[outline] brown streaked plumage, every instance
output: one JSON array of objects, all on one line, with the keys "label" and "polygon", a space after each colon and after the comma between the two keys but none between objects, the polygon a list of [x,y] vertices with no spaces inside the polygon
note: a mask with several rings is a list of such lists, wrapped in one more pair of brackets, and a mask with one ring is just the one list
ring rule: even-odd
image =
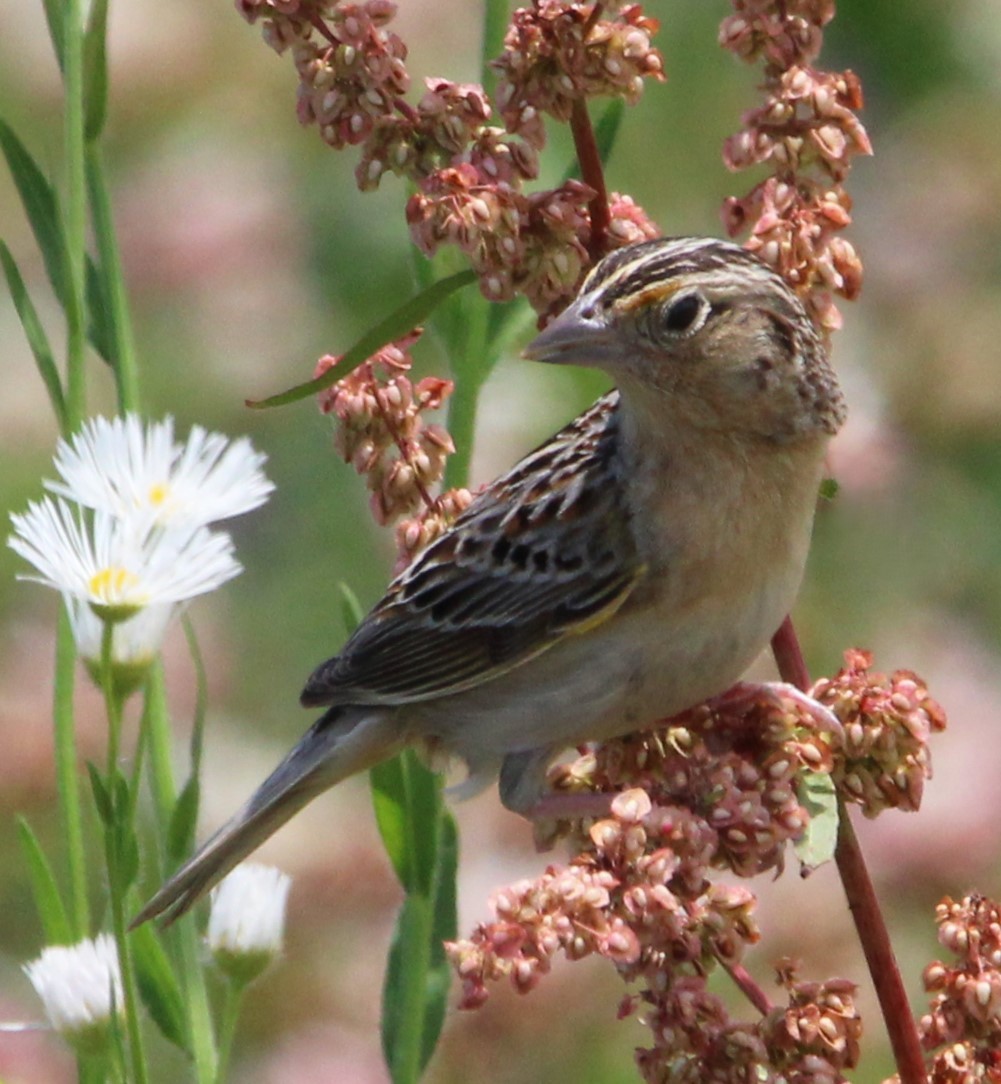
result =
[{"label": "brown streaked plumage", "polygon": [[574,302],[527,348],[529,359],[603,367],[618,387],[481,492],[451,528],[396,578],[338,655],[316,669],[303,690],[302,704],[329,708],[235,817],[159,891],[136,919],[178,914],[321,790],[413,744],[459,756],[468,763],[472,783],[499,776],[501,797],[508,807],[526,812],[538,798],[547,763],[565,745],[627,733],[725,690],[764,647],[794,601],[805,561],[824,449],[844,418],[843,400],[819,339],[794,292],[768,267],[737,246],[705,238],[655,240],[619,250],[595,266]]}]

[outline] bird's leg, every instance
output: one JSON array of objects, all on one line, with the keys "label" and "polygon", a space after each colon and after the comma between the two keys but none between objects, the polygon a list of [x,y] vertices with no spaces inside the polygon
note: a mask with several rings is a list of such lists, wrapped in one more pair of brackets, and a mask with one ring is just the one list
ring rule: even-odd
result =
[{"label": "bird's leg", "polygon": [[610,816],[613,802],[619,792],[563,792],[551,791],[539,796],[532,807],[521,814],[532,823],[534,844],[538,852],[549,851],[566,832],[561,830],[561,824],[588,819],[599,820]]},{"label": "bird's leg", "polygon": [[550,849],[559,833],[559,822],[608,817],[616,793],[555,791],[546,790],[546,774],[550,763],[559,750],[550,747],[508,753],[502,764],[499,781],[499,790],[502,803],[509,809],[520,814],[533,824],[535,842],[539,851]]}]

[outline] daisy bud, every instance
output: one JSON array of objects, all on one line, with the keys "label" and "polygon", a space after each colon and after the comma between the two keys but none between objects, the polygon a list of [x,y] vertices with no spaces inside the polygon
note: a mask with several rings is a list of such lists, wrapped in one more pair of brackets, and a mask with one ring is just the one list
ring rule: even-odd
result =
[{"label": "daisy bud", "polygon": [[52,1027],[80,1053],[93,1055],[102,1052],[108,1042],[113,1014],[121,1014],[124,1001],[121,973],[115,945],[111,935],[103,934],[92,940],[86,939],[73,946],[53,946],[46,948],[36,960],[23,968],[43,1003]]},{"label": "daisy bud", "polygon": [[212,903],[206,941],[214,960],[225,975],[242,986],[254,979],[281,953],[287,900],[292,878],[273,867],[247,862],[236,868],[212,891]]}]

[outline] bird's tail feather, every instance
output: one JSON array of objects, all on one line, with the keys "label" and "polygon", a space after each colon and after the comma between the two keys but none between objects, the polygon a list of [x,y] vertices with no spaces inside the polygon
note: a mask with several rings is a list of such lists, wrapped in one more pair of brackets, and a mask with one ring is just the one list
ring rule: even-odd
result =
[{"label": "bird's tail feather", "polygon": [[165,925],[172,923],[244,858],[317,795],[334,784],[393,755],[404,744],[391,717],[378,712],[359,713],[358,709],[336,707],[325,713],[251,797],[244,807],[205,843],[197,853],[165,883],[133,920],[132,927],[161,915]]}]

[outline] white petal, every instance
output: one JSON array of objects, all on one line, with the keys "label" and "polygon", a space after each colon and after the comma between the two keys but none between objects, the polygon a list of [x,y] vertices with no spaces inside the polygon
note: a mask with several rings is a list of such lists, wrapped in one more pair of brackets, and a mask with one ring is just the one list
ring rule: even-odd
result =
[{"label": "white petal", "polygon": [[254,863],[244,863],[233,870],[212,892],[212,904],[206,942],[213,953],[277,955],[281,950],[285,919],[285,911],[291,878],[276,868]]},{"label": "white petal", "polygon": [[94,940],[84,940],[73,946],[54,946],[46,948],[36,960],[23,968],[43,1003],[50,1021],[55,1029],[63,1034],[76,1032],[111,1020],[113,1003],[119,1011],[123,1004],[122,980],[114,941],[109,934],[101,934]]},{"label": "white petal", "polygon": [[136,414],[121,418],[91,418],[70,441],[59,443],[54,464],[62,480],[45,483],[51,491],[79,503],[144,525],[199,526],[241,514],[263,503],[274,487],[261,471],[266,457],[254,451],[246,437],[231,444],[224,436],[194,426],[185,445],[174,443],[173,419],[144,424]]}]

